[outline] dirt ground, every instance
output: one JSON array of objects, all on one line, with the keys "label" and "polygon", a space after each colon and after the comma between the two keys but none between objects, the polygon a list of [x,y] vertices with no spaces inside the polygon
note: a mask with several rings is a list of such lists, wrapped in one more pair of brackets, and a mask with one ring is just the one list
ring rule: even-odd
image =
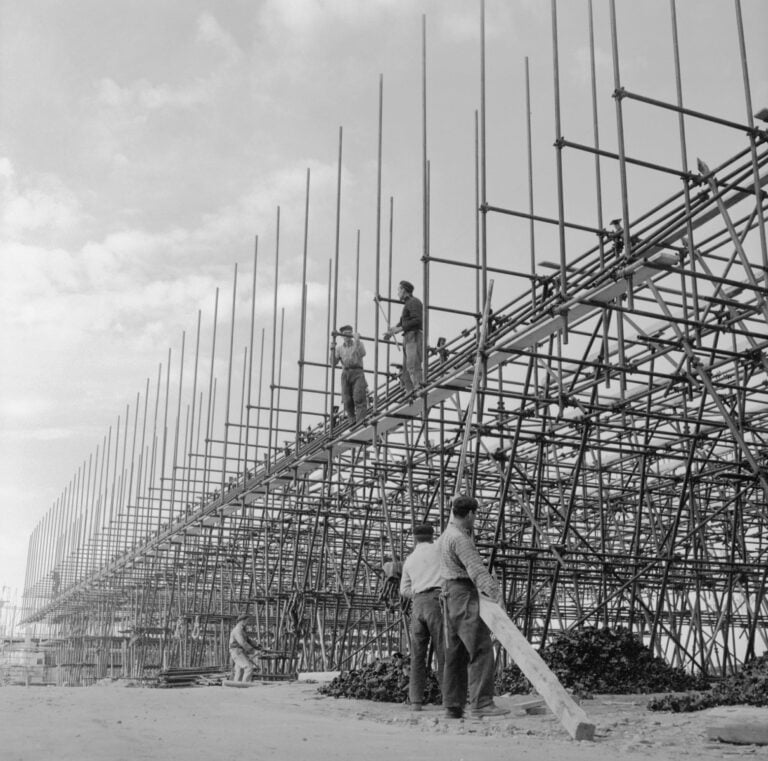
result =
[{"label": "dirt ground", "polygon": [[[436,705],[414,714],[406,706],[320,696],[314,683],[262,683],[249,688],[205,687],[158,689],[126,686],[122,681],[82,688],[28,687],[0,687],[0,760],[5,761],[175,761],[215,761],[239,757],[255,761],[492,761],[507,759],[534,761],[613,761],[698,759],[703,760],[741,757],[768,759],[768,746],[733,745],[708,740],[706,728],[727,708],[684,714],[655,713],[646,710],[647,696],[598,696],[581,704],[597,728],[595,742],[573,742],[552,714],[529,715],[516,706],[530,699],[523,696],[500,696],[496,702],[513,710],[507,717],[478,720],[447,720]],[[768,709],[749,709],[768,723]]]}]

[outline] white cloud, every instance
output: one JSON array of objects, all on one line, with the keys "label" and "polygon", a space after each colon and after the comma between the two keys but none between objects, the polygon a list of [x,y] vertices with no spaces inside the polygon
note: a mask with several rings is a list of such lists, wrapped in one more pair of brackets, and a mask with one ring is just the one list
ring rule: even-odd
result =
[{"label": "white cloud", "polygon": [[333,23],[341,19],[348,21],[359,21],[387,6],[394,7],[394,3],[381,0],[377,1],[373,0],[363,3],[358,0],[270,0],[266,3],[265,10],[266,14],[279,22],[283,26],[296,32],[308,32],[324,22]]},{"label": "white cloud", "polygon": [[152,82],[144,78],[123,85],[119,84],[109,77],[102,77],[96,85],[96,97],[103,106],[112,109],[149,112],[164,109],[189,109],[209,103],[214,99],[229,70],[243,58],[242,52],[233,37],[223,29],[216,18],[211,13],[203,13],[198,17],[195,42],[213,49],[223,54],[220,61],[210,69],[205,76],[198,76],[179,86]]},{"label": "white cloud", "polygon": [[[463,42],[473,40],[478,40],[480,36],[480,30],[479,15],[475,7],[466,7],[447,14],[441,18],[440,22],[443,33],[450,39]],[[488,27],[485,32],[488,33]]]},{"label": "white cloud", "polygon": [[[590,51],[589,47],[585,45],[578,48],[574,54],[575,64],[569,68],[569,72],[572,76],[581,86],[588,86],[591,80],[590,57]],[[603,77],[611,79],[606,80],[612,82],[612,58],[610,53],[596,47],[595,50],[595,63],[596,77],[599,81]]]},{"label": "white cloud", "polygon": [[[322,20],[322,9],[319,0],[271,0],[266,5],[265,11],[283,26],[295,32],[303,32],[315,27],[318,22]],[[328,16],[336,14],[330,9]]]},{"label": "white cloud", "polygon": [[[433,23],[437,23],[442,33],[449,41],[462,43],[467,42],[480,42],[481,20],[479,6],[474,4],[466,4],[465,6],[449,9],[436,15]],[[514,20],[517,16],[522,18],[521,10],[514,5],[506,3],[501,3],[490,6],[486,9],[485,24],[485,32],[486,40],[496,40],[504,38],[509,42],[510,29],[516,31]],[[542,4],[536,0],[529,7],[522,9],[526,16],[538,14]],[[432,18],[427,16],[428,35]]]},{"label": "white cloud", "polygon": [[317,43],[323,43],[322,29],[328,29],[337,32],[340,24],[358,28],[363,28],[377,22],[385,16],[390,20],[397,15],[406,15],[417,19],[421,11],[411,3],[400,0],[326,0],[268,0],[262,6],[261,21],[265,29],[273,39],[283,39],[288,46],[296,46],[296,37],[308,38]]},{"label": "white cloud", "polygon": [[[109,364],[115,345],[143,372],[154,363],[176,331],[192,326],[198,309],[209,313],[215,288],[231,282],[231,256],[225,257],[226,264],[220,264],[220,251],[234,245],[247,252],[252,235],[255,214],[274,219],[274,189],[297,218],[297,209],[303,209],[306,170],[293,167],[268,176],[238,200],[202,218],[194,229],[177,226],[158,231],[123,228],[107,234],[101,241],[89,240],[68,249],[15,242],[5,248],[2,265],[8,274],[0,284],[0,317],[6,329],[2,341],[5,356],[15,357],[20,369],[14,380],[8,374],[4,381],[3,398],[14,401],[0,411],[3,418],[27,427],[30,436],[45,440],[56,436],[39,423],[46,417],[34,395],[19,385],[24,374],[43,380],[48,375],[68,374],[66,368],[72,357],[82,356],[83,350]],[[302,287],[281,269],[279,305],[293,311],[300,303]],[[313,178],[317,190],[334,182],[334,168],[315,164]],[[326,286],[309,282],[309,304],[324,302]],[[259,289],[271,289],[272,271],[270,265],[260,265]],[[259,314],[271,315],[271,299],[259,301]],[[250,287],[241,283],[240,292],[250,298]],[[62,383],[64,397],[72,395]],[[287,264],[295,253],[284,254]],[[43,363],[34,358],[47,354]],[[272,251],[264,253],[271,260]]]},{"label": "white cloud", "polygon": [[198,18],[197,27],[197,41],[208,44],[224,52],[226,64],[231,64],[239,60],[242,56],[242,52],[232,36],[223,29],[215,17],[209,13],[204,13]]},{"label": "white cloud", "polygon": [[3,275],[0,279],[0,315],[11,324],[26,320],[36,321],[38,308],[43,310],[62,294],[69,292],[77,288],[78,283],[72,268],[70,256],[65,250],[58,248],[49,248],[17,242],[10,242],[4,247],[2,258]]},{"label": "white cloud", "polygon": [[210,101],[215,91],[213,79],[199,79],[188,85],[178,88],[173,88],[165,84],[154,84],[145,79],[138,80],[126,86],[120,86],[110,78],[102,78],[97,85],[97,98],[104,106],[121,109],[136,109],[148,111],[170,108],[188,109]]},{"label": "white cloud", "polygon": [[4,395],[0,401],[0,416],[10,421],[19,420],[34,416],[39,416],[49,411],[52,406],[52,400],[36,395],[26,395],[22,397],[10,398]]},{"label": "white cloud", "polygon": [[0,161],[0,196],[2,200],[2,211],[0,215],[0,237],[7,241],[16,241],[32,235],[46,234],[52,236],[59,233],[66,233],[74,229],[81,221],[81,211],[79,202],[71,192],[54,175],[43,175],[19,187],[12,161],[3,157]]},{"label": "white cloud", "polygon": [[[25,424],[18,429],[12,431],[12,437],[14,442],[22,441],[33,442],[42,442],[66,440],[71,438],[72,432],[70,428],[50,427],[29,428],[28,421],[33,418],[27,417],[20,418]],[[14,403],[23,410],[27,401],[26,399],[19,399]]]},{"label": "white cloud", "polygon": [[[13,241],[4,247],[3,260],[4,277],[0,278],[0,316],[6,329],[3,339],[6,355],[30,357],[35,351],[26,337],[30,331],[45,339],[56,334],[55,354],[74,355],[90,341],[95,352],[102,341],[122,335],[135,351],[153,353],[168,340],[174,325],[190,325],[198,309],[208,308],[216,287],[230,281],[232,254],[223,258],[228,264],[221,264],[221,250],[241,251],[250,260],[248,241],[253,240],[254,218],[261,218],[273,225],[275,196],[283,202],[283,213],[290,216],[291,228],[302,217],[305,186],[305,168],[296,166],[270,174],[235,202],[201,218],[196,228],[173,227],[158,231],[123,228],[107,234],[101,241],[87,240],[77,246],[64,248]],[[292,282],[296,269],[281,267],[280,301],[289,310],[300,304],[301,286]],[[315,163],[313,167],[313,190],[323,196],[335,183],[335,168]],[[259,287],[268,287],[273,275],[270,265],[260,264]],[[309,302],[325,298],[325,286],[310,287]],[[297,259],[296,245],[284,254],[284,266]],[[30,402],[16,407],[18,414],[31,409]],[[273,255],[268,245],[263,255],[268,261]]]}]

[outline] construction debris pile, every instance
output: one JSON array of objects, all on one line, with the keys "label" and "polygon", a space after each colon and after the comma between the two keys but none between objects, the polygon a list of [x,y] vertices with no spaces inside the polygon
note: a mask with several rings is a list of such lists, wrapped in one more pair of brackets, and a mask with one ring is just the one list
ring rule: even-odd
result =
[{"label": "construction debris pile", "polygon": [[208,686],[220,685],[229,675],[229,671],[219,666],[187,668],[169,668],[160,671],[157,681],[157,686],[165,688],[186,687],[197,685]]},{"label": "construction debris pile", "polygon": [[[363,699],[379,702],[403,703],[407,701],[410,669],[410,656],[396,653],[390,657],[379,659],[362,668],[343,672],[329,683],[318,688],[319,693],[327,696]],[[441,702],[440,688],[433,672],[428,669],[424,698],[424,702],[437,704]]]},{"label": "construction debris pile", "polygon": [[743,704],[757,706],[768,706],[768,652],[746,664],[740,672],[724,679],[707,692],[697,692],[680,695],[667,695],[651,699],[647,709],[654,711],[690,712],[718,706]]},{"label": "construction debris pile", "polygon": [[[643,694],[670,691],[680,692],[709,690],[709,683],[703,677],[691,675],[680,668],[672,667],[648,648],[637,635],[624,628],[614,629],[588,627],[559,634],[539,654],[564,686],[583,698],[592,694]],[[401,703],[407,702],[410,656],[397,653],[387,658],[378,659],[364,668],[343,672],[329,683],[318,688],[320,693],[329,696]],[[496,680],[496,693],[526,694],[532,690],[531,684],[515,664],[501,671]],[[763,660],[763,670],[758,680],[749,683],[749,688],[737,687],[727,694],[742,694],[745,689],[763,690],[763,703],[751,702],[756,705],[768,704],[768,660]],[[666,696],[671,705],[660,705],[653,710],[696,710],[676,707],[686,700],[694,702],[705,700],[709,695],[696,692],[687,696]],[[439,686],[434,673],[429,670],[425,695],[425,703],[440,703],[441,697]],[[733,699],[732,703],[748,701]]]},{"label": "construction debris pile", "polygon": [[[587,696],[593,693],[612,694],[628,694],[649,693],[672,690],[679,691],[707,689],[708,685],[702,678],[690,675],[682,669],[672,667],[652,652],[639,637],[625,628],[610,629],[606,628],[587,627],[579,630],[561,633],[540,651],[540,655],[564,686],[580,696]],[[531,684],[516,665],[511,665],[497,679],[496,687],[499,693],[525,694],[531,690]]]}]

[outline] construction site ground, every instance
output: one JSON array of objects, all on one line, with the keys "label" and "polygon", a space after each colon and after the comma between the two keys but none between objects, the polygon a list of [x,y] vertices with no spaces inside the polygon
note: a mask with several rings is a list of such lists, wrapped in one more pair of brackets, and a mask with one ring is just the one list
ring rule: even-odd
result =
[{"label": "construction site ground", "polygon": [[708,739],[708,727],[722,722],[724,716],[768,723],[768,708],[723,708],[683,714],[657,713],[646,710],[648,696],[596,696],[581,703],[597,727],[595,742],[573,742],[551,713],[528,715],[518,706],[531,700],[525,696],[500,696],[496,702],[513,710],[507,717],[477,720],[447,720],[438,706],[428,706],[422,713],[412,713],[406,705],[324,697],[318,694],[316,684],[297,682],[260,683],[244,690],[220,686],[173,689],[130,688],[120,680],[82,688],[35,687],[0,687],[0,757],[5,761],[149,761],[154,759],[196,761],[237,758],[276,761],[392,761],[438,761],[524,759],[531,761],[604,761],[644,759],[659,761],[693,758],[702,760],[740,757],[768,759],[768,746],[722,743]]}]

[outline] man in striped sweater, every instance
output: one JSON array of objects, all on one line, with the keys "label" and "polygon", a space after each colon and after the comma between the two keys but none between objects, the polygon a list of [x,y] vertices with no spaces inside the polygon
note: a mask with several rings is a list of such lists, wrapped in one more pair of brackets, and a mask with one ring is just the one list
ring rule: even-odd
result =
[{"label": "man in striped sweater", "polygon": [[497,602],[501,601],[501,592],[495,579],[489,574],[471,536],[479,503],[474,498],[462,495],[453,499],[451,521],[441,535],[438,543],[440,552],[445,628],[445,661],[442,687],[443,705],[449,718],[462,718],[468,693],[471,716],[476,718],[505,715],[510,712],[494,704],[495,663],[490,631],[480,617],[479,604],[481,594]]}]

